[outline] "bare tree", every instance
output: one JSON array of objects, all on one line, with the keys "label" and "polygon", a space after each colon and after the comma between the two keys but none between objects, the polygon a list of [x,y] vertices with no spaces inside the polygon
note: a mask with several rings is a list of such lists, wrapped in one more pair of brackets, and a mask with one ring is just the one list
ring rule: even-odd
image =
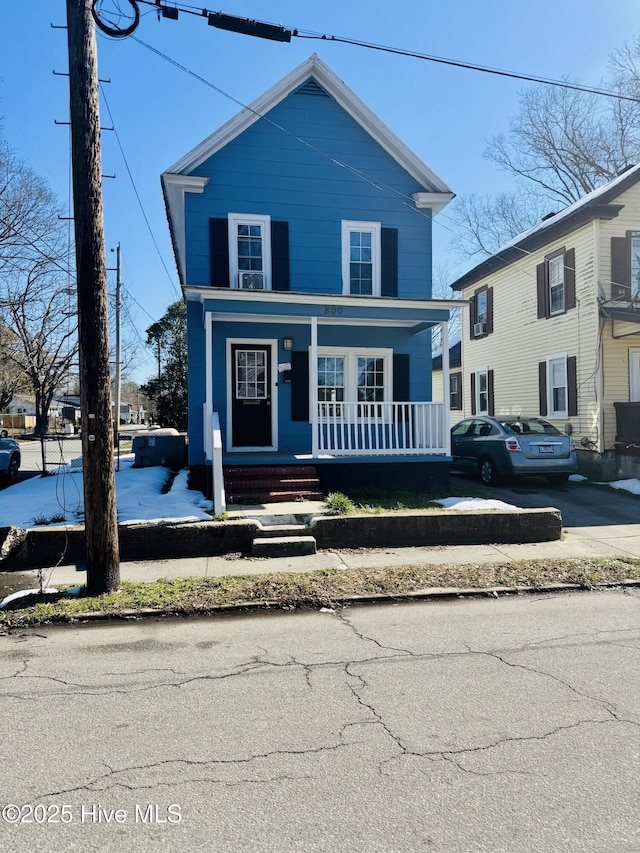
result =
[{"label": "bare tree", "polygon": [[[493,196],[471,196],[458,199],[453,213],[459,233],[455,245],[463,257],[492,254],[503,244],[538,221],[544,214],[561,210],[620,173],[624,168],[640,160],[640,103],[601,96],[575,90],[541,85],[521,91],[519,113],[511,120],[508,134],[493,136],[484,156],[515,179],[516,193]],[[611,80],[603,84],[604,88],[635,97],[640,96],[640,37],[635,37],[610,57]]]},{"label": "bare tree", "polygon": [[47,184],[19,159],[4,141],[0,140],[0,330],[5,329],[4,339],[12,344],[2,348],[1,356],[17,373],[26,378],[35,397],[37,435],[47,431],[48,413],[54,394],[64,381],[77,353],[76,313],[68,268],[68,242],[64,227],[58,217],[58,204]]},{"label": "bare tree", "polygon": [[[461,299],[461,293],[452,291],[450,285],[453,278],[449,268],[446,264],[438,264],[433,268],[432,279],[432,299]],[[450,344],[460,336],[461,328],[461,308],[452,308],[450,314],[450,318],[448,328],[449,340]],[[437,350],[441,345],[441,327],[438,325],[432,329],[432,349]]]}]

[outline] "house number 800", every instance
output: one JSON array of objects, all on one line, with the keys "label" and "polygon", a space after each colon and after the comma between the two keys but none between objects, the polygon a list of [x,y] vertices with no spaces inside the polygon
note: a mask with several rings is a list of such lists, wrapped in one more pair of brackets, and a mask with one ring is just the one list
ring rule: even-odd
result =
[{"label": "house number 800", "polygon": [[343,315],[343,308],[336,306],[325,306],[324,311],[324,315]]}]

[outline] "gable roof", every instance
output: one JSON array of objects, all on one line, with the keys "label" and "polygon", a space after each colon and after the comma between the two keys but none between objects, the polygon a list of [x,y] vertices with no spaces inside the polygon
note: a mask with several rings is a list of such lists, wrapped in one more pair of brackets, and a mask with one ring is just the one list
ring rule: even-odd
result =
[{"label": "gable roof", "polygon": [[478,282],[495,272],[522,258],[523,254],[527,254],[573,231],[594,219],[615,219],[624,205],[611,203],[625,191],[640,181],[640,164],[629,168],[608,182],[597,188],[560,212],[543,220],[520,234],[504,245],[495,253],[455,281],[451,286],[453,290],[461,290],[465,287]]},{"label": "gable roof", "polygon": [[448,186],[411,151],[317,55],[314,54],[176,162],[164,173],[188,175],[206,160],[256,122],[291,93],[312,78],[344,108],[428,193],[441,194],[447,198],[434,199],[434,207],[441,208],[455,196]]}]

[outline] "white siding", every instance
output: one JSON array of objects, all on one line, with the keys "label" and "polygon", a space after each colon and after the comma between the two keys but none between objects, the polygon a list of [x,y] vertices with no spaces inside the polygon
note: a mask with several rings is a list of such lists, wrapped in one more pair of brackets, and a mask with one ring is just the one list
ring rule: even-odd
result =
[{"label": "white siding", "polygon": [[[569,419],[577,441],[583,436],[596,439],[597,412],[595,391],[598,368],[598,310],[595,298],[595,225],[589,224],[509,265],[481,281],[464,289],[462,298],[469,299],[481,285],[493,286],[493,333],[481,339],[471,340],[469,333],[469,311],[463,315],[464,414],[471,414],[470,374],[482,366],[494,371],[494,397],[496,414],[539,413],[538,364],[552,354],[562,352],[577,358],[578,417],[555,422],[562,431]],[[576,307],[559,316],[538,319],[536,267],[550,252],[563,247],[576,250]]]}]

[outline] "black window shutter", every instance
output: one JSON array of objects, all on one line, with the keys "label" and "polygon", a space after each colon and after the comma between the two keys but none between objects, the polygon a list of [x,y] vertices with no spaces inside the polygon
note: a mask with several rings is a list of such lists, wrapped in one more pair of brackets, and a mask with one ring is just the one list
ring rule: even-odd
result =
[{"label": "black window shutter", "polygon": [[488,286],[487,291],[487,313],[486,334],[491,334],[493,331],[493,288]]},{"label": "black window shutter", "polygon": [[564,265],[564,279],[565,301],[565,311],[576,307],[576,285],[575,262],[575,249],[571,248],[565,252]]},{"label": "black window shutter", "polygon": [[393,358],[393,398],[394,402],[410,402],[410,358],[408,354],[394,353]]},{"label": "black window shutter", "polygon": [[470,378],[471,404],[471,414],[476,416],[476,378],[475,373],[471,373]]},{"label": "black window shutter", "polygon": [[476,317],[476,299],[475,295],[470,297],[469,304],[470,302],[469,311],[469,317],[470,339],[475,339],[474,330],[474,324],[477,322]]},{"label": "black window shutter", "polygon": [[291,351],[291,421],[310,421],[309,414],[309,355],[307,351]]},{"label": "black window shutter", "polygon": [[381,295],[384,297],[398,297],[398,230],[395,228],[387,228],[383,227],[381,230]]},{"label": "black window shutter", "polygon": [[577,360],[575,356],[571,356],[567,358],[567,389],[568,411],[568,417],[576,417],[578,413],[577,386]]},{"label": "black window shutter", "polygon": [[280,291],[290,291],[289,244],[289,223],[286,221],[271,221],[271,249],[272,271],[272,289]]},{"label": "black window shutter", "polygon": [[537,318],[548,317],[550,313],[548,285],[548,264],[544,262],[536,266],[537,294]]},{"label": "black window shutter", "polygon": [[547,366],[546,361],[539,362],[539,408],[541,416],[547,416]]},{"label": "black window shutter", "polygon": [[488,405],[488,415],[492,417],[494,416],[494,371],[489,369],[487,373]]},{"label": "black window shutter", "polygon": [[630,299],[631,292],[630,281],[630,248],[629,243],[626,237],[611,237],[611,268],[612,290],[612,298],[626,299]]},{"label": "black window shutter", "polygon": [[229,269],[228,222],[226,218],[210,218],[210,263],[211,285],[215,287],[230,287]]}]

